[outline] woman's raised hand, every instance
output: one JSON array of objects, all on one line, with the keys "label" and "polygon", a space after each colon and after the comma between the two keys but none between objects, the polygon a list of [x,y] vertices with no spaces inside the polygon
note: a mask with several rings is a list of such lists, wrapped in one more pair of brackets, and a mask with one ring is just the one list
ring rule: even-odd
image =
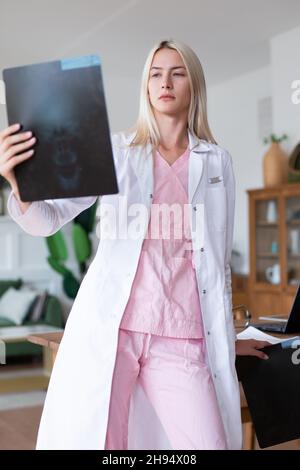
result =
[{"label": "woman's raised hand", "polygon": [[16,134],[16,133],[20,128],[20,124],[15,124],[6,128],[0,132],[0,173],[9,183],[14,193],[19,200],[19,192],[14,171],[15,166],[24,161],[32,157],[34,151],[31,147],[35,144],[36,140],[32,135],[32,132],[24,132]]}]

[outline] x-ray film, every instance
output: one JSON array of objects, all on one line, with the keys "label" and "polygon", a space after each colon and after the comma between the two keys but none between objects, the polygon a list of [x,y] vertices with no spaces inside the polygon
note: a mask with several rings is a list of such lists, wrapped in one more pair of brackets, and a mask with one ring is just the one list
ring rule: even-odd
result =
[{"label": "x-ray film", "polygon": [[26,201],[110,194],[118,193],[118,188],[114,163],[105,98],[100,60],[97,54],[70,59],[60,60],[5,69],[3,73],[5,88],[8,124],[21,123],[20,132],[30,130],[37,139],[34,156],[16,166],[15,171],[21,199]]}]

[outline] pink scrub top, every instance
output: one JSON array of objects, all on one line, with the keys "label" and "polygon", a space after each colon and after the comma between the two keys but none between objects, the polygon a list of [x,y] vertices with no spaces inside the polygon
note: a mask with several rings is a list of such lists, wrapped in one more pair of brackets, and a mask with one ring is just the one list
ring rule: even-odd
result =
[{"label": "pink scrub top", "polygon": [[[202,314],[195,271],[193,261],[192,243],[187,209],[184,217],[184,205],[188,203],[188,188],[189,148],[171,165],[156,151],[154,161],[154,191],[147,234],[144,239],[136,273],[132,286],[130,295],[119,328],[128,330],[164,336],[180,338],[203,338]],[[162,222],[161,211],[159,218],[154,216],[154,206],[158,210],[160,204],[169,205],[175,204],[183,217],[172,217],[172,211],[168,210],[170,217],[164,217]],[[160,222],[153,223],[153,217]]]}]

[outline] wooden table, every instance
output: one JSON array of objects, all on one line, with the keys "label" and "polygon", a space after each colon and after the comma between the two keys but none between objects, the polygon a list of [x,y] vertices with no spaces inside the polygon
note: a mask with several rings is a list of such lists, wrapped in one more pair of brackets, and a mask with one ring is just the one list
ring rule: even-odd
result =
[{"label": "wooden table", "polygon": [[[0,393],[8,393],[24,391],[47,389],[53,364],[51,348],[46,345],[39,343],[43,348],[43,371],[26,370],[25,372],[19,370],[17,374],[6,373],[5,368],[1,369],[0,382]],[[0,328],[0,340],[4,348],[6,343],[16,343],[28,340],[32,336],[57,335],[61,337],[63,333],[63,329],[40,324],[42,325],[33,325],[25,326],[25,325]]]},{"label": "wooden table", "polygon": [[59,332],[53,332],[41,334],[33,334],[28,337],[28,341],[41,346],[49,351],[51,355],[48,355],[48,359],[49,363],[47,364],[48,370],[52,370],[52,369],[56,356],[61,340],[63,336],[63,331]]}]

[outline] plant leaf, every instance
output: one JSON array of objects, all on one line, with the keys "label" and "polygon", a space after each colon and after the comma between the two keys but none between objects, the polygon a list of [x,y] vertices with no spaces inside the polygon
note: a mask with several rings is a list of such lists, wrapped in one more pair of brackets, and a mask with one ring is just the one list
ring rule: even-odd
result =
[{"label": "plant leaf", "polygon": [[54,258],[50,256],[46,258],[48,262],[53,269],[64,276],[70,271],[57,260]]},{"label": "plant leaf", "polygon": [[63,235],[61,230],[48,237],[46,237],[46,242],[47,244],[52,258],[56,259],[58,261],[66,261],[68,258],[68,253],[66,243]]},{"label": "plant leaf", "polygon": [[74,224],[73,226],[72,233],[74,248],[76,257],[79,264],[85,262],[91,255],[91,243],[86,232],[83,227],[79,224]]},{"label": "plant leaf", "polygon": [[98,198],[95,203],[90,207],[79,214],[74,220],[74,222],[80,224],[85,230],[88,233],[92,232],[94,227],[95,219],[98,203]]},{"label": "plant leaf", "polygon": [[80,285],[79,281],[77,280],[71,272],[70,272],[64,277],[63,281],[63,285],[64,291],[68,297],[74,299],[76,296],[79,289]]}]

